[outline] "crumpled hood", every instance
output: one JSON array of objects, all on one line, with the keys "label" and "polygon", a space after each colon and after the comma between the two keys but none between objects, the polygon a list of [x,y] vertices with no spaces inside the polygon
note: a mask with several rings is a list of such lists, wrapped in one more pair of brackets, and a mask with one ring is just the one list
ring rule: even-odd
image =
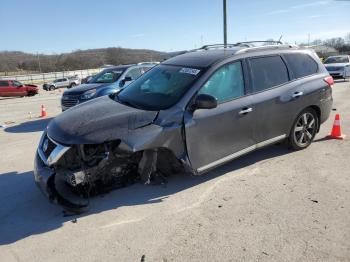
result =
[{"label": "crumpled hood", "polygon": [[105,84],[101,83],[94,83],[88,84],[88,83],[86,84],[82,84],[72,88],[66,90],[63,94],[64,95],[79,95],[85,92],[95,88],[101,88],[110,85],[114,84],[112,83]]},{"label": "crumpled hood", "polygon": [[81,104],[70,109],[62,113],[50,122],[47,129],[49,137],[58,142],[66,145],[79,144],[95,144],[113,140],[125,138],[131,134],[133,130],[151,123],[154,121],[158,113],[157,111],[147,111],[138,109],[121,104],[115,101],[108,96],[104,96]]}]

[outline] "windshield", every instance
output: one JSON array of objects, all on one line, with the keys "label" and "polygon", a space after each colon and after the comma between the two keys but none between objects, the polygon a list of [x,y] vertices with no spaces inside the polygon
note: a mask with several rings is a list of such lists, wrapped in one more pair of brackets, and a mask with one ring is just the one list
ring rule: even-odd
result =
[{"label": "windshield", "polygon": [[96,75],[91,79],[87,82],[90,83],[112,83],[118,80],[118,79],[122,74],[124,71],[124,69],[117,69],[113,70],[105,70]]},{"label": "windshield", "polygon": [[194,82],[202,73],[200,69],[194,68],[185,68],[180,66],[160,65],[155,67],[143,75],[119,93],[117,97],[121,103],[127,103],[135,107],[147,110],[160,110],[169,108],[179,101],[179,100]]},{"label": "windshield", "polygon": [[349,63],[349,58],[345,56],[340,56],[338,57],[331,57],[327,58],[324,62],[324,64],[340,63]]}]

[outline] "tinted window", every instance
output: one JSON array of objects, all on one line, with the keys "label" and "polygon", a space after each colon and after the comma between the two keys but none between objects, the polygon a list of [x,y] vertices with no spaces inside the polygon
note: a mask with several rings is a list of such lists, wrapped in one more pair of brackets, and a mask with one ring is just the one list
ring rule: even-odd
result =
[{"label": "tinted window", "polygon": [[103,71],[96,75],[91,79],[87,82],[92,83],[112,83],[117,81],[119,77],[123,74],[124,70],[123,67],[122,69],[106,70]]},{"label": "tinted window", "polygon": [[140,68],[134,68],[136,69],[131,69],[126,75],[126,77],[131,77],[132,80],[134,80],[138,78],[141,74]]},{"label": "tinted window", "polygon": [[349,62],[349,58],[346,56],[333,56],[335,57],[330,57],[325,60],[324,63],[325,64],[340,63],[347,63]]},{"label": "tinted window", "polygon": [[234,63],[225,65],[216,71],[204,85],[199,92],[199,94],[207,94],[215,97],[219,103],[225,102],[244,95],[244,83],[241,62],[236,62]]},{"label": "tinted window", "polygon": [[256,92],[271,88],[272,87],[280,85],[289,81],[288,72],[284,62],[280,56],[272,56],[270,57],[266,57],[256,58],[250,59],[250,63],[252,74],[254,91]]},{"label": "tinted window", "polygon": [[13,86],[18,87],[22,85],[21,83],[17,81],[13,81],[12,84]]},{"label": "tinted window", "polygon": [[149,110],[157,110],[166,109],[172,106],[179,101],[179,100],[193,83],[195,82],[202,73],[201,69],[189,68],[184,68],[180,66],[158,65],[138,78],[119,93],[117,99],[122,103],[127,103],[133,106]]},{"label": "tinted window", "polygon": [[303,77],[317,73],[318,69],[318,66],[316,62],[309,56],[305,54],[296,53],[294,54],[285,54],[284,57],[285,57],[289,67],[291,70],[293,74],[294,78],[299,78]]},{"label": "tinted window", "polygon": [[0,87],[5,87],[9,86],[8,81],[0,81]]}]

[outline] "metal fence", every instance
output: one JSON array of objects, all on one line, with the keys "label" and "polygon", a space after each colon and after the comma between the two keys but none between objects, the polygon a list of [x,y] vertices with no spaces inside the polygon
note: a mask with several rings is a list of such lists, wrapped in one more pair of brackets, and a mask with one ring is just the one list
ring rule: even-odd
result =
[{"label": "metal fence", "polygon": [[73,76],[77,76],[82,79],[90,75],[93,75],[98,73],[103,69],[97,68],[93,69],[77,70],[71,71],[55,72],[45,73],[37,74],[39,73],[33,74],[12,75],[10,76],[0,76],[0,79],[10,79],[19,81],[27,84],[31,83],[36,84],[41,84],[51,82],[56,79],[60,78]]}]

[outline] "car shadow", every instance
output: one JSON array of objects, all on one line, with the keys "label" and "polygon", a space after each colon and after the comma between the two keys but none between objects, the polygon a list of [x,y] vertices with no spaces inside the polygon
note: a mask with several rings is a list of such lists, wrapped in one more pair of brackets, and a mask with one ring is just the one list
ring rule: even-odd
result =
[{"label": "car shadow", "polygon": [[12,133],[26,133],[42,131],[45,129],[48,124],[53,118],[41,118],[43,119],[29,121],[21,123],[17,125],[11,126],[4,129],[5,132]]},{"label": "car shadow", "polygon": [[64,216],[61,207],[50,204],[35,185],[32,171],[22,173],[12,172],[0,174],[0,245],[10,244],[30,236],[40,234],[54,230],[61,227],[64,223],[68,222],[75,218],[79,218],[126,206],[131,206],[144,205],[166,201],[167,198],[171,198],[174,194],[214,179],[227,173],[236,170],[252,165],[258,162],[287,154],[293,152],[281,145],[276,145],[267,148],[261,149],[246,156],[235,160],[200,176],[180,175],[170,176],[166,185],[152,186],[147,186],[139,184],[135,184],[127,187],[112,191],[102,197],[97,196],[90,199],[90,210],[80,215],[68,216]]}]

